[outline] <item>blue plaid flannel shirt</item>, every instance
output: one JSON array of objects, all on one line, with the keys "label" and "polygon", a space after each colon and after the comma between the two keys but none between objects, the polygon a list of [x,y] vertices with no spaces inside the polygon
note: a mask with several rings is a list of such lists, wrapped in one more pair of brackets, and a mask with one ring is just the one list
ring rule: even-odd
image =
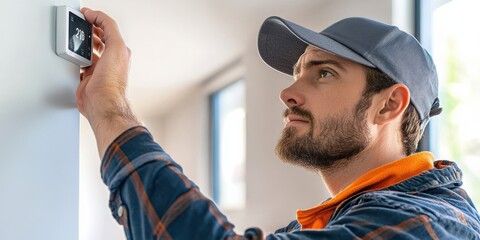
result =
[{"label": "blue plaid flannel shirt", "polygon": [[234,226],[219,210],[212,201],[206,198],[193,183],[183,174],[180,166],[171,159],[153,139],[148,130],[142,127],[136,127],[126,131],[109,146],[102,161],[101,170],[102,179],[111,191],[110,206],[113,215],[119,224],[123,225],[128,240],[153,239],[199,239],[203,240],[226,239],[310,239],[480,239],[480,216],[464,190],[460,187],[462,175],[455,163],[446,161],[436,162],[448,166],[441,169],[433,169],[395,185],[382,190],[362,193],[351,197],[340,204],[331,217],[326,227],[320,230],[302,230],[300,224],[296,221],[291,222],[288,226],[264,237],[260,228],[251,228],[241,235],[234,232]]}]

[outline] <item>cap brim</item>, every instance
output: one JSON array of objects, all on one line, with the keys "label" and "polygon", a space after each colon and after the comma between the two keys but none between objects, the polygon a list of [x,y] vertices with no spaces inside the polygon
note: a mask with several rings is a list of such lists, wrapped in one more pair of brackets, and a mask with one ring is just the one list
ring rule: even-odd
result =
[{"label": "cap brim", "polygon": [[279,71],[289,75],[293,75],[293,67],[305,50],[308,45],[313,45],[325,51],[369,67],[375,67],[374,65],[347,47],[336,41],[320,33],[315,32],[279,17],[274,16],[266,19],[260,29],[258,37],[258,50],[261,57],[266,64]]}]

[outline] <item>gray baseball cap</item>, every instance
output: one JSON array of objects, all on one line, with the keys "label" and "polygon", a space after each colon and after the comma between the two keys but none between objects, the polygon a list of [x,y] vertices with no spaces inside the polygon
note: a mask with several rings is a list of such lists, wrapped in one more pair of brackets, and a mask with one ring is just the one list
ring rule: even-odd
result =
[{"label": "gray baseball cap", "polygon": [[404,84],[410,89],[411,101],[417,111],[422,122],[422,129],[425,127],[430,117],[439,114],[441,110],[438,98],[438,78],[435,66],[431,57],[413,36],[400,30],[396,27],[366,18],[354,17],[341,20],[322,31],[318,33],[289,21],[275,16],[266,19],[260,29],[258,39],[258,48],[260,55],[266,64],[279,71],[289,75],[293,75],[293,67],[308,45],[312,45],[332,54],[348,59],[363,65],[377,69],[391,77],[394,81]]}]

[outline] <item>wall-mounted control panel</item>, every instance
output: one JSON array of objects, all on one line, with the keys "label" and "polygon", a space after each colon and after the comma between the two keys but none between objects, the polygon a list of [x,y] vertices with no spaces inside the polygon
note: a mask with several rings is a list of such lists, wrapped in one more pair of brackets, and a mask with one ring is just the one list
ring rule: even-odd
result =
[{"label": "wall-mounted control panel", "polygon": [[81,67],[86,67],[92,65],[93,45],[93,26],[85,20],[83,14],[67,6],[57,6],[56,23],[56,51],[57,55]]}]

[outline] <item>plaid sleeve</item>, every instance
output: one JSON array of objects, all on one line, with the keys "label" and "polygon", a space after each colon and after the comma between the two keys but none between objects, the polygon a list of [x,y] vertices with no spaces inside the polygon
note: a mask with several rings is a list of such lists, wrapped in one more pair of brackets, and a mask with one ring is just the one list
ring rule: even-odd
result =
[{"label": "plaid sleeve", "polygon": [[152,138],[148,130],[142,127],[136,127],[126,131],[109,146],[102,161],[101,170],[102,179],[111,191],[110,200],[110,206],[113,216],[124,228],[127,239],[234,239],[241,238],[232,231],[234,227],[217,208],[212,201],[201,194],[197,186],[184,175],[180,166],[174,162]]}]

